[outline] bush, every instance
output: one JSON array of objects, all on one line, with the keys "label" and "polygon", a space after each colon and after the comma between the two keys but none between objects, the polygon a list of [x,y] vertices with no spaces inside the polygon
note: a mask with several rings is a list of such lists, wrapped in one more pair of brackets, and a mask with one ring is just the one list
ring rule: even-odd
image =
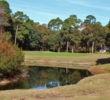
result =
[{"label": "bush", "polygon": [[21,69],[21,63],[22,63],[24,59],[24,55],[20,49],[16,46],[6,41],[7,42],[1,42],[0,45],[0,77],[4,77],[4,76],[8,77],[12,76],[11,77],[18,73]]}]

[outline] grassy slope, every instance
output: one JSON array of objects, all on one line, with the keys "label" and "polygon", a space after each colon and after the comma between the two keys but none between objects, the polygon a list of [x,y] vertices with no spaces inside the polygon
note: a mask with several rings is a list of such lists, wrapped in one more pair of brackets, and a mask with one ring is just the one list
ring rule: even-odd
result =
[{"label": "grassy slope", "polygon": [[99,74],[101,75],[97,75],[86,78],[82,80],[77,84],[76,85],[64,86],[51,89],[41,90],[37,91],[39,90],[16,90],[4,91],[0,91],[0,100],[87,100],[85,99],[90,100],[110,100],[110,74]]}]

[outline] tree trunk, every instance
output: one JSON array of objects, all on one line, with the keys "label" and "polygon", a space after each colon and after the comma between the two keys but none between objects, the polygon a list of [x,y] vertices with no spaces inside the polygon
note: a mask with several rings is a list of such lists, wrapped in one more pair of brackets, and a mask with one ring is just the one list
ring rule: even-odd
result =
[{"label": "tree trunk", "polygon": [[67,39],[66,48],[66,52],[68,52],[69,45],[69,41]]},{"label": "tree trunk", "polygon": [[16,44],[17,35],[18,29],[18,25],[16,26],[16,30],[15,37],[14,44]]},{"label": "tree trunk", "polygon": [[94,40],[92,43],[92,53],[94,53]]},{"label": "tree trunk", "polygon": [[74,50],[74,46],[73,45],[71,51],[73,54]]},{"label": "tree trunk", "polygon": [[60,52],[60,48],[61,49],[59,45],[58,50],[58,52]]},{"label": "tree trunk", "polygon": [[100,43],[101,51],[103,48],[102,43],[101,45]]},{"label": "tree trunk", "polygon": [[87,41],[86,53],[87,51],[89,54],[89,41]]}]

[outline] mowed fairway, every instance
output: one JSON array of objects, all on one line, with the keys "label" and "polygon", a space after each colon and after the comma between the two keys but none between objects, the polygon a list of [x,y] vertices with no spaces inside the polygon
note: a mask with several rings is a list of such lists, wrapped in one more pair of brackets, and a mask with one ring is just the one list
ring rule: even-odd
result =
[{"label": "mowed fairway", "polygon": [[70,57],[68,58],[79,57],[86,56],[86,54],[81,54],[83,53],[79,54],[81,53],[74,53],[60,52],[62,53],[54,52],[45,52],[31,51],[25,51],[25,57],[28,58],[32,58],[30,57],[36,58],[40,58],[38,57],[42,58],[46,57],[44,58],[55,58],[53,57],[57,58],[61,59],[59,58],[63,58]]},{"label": "mowed fairway", "polygon": [[72,68],[79,68],[83,69],[87,68],[86,69],[97,64],[97,60],[100,59],[108,59],[110,56],[110,54],[100,54],[84,53],[74,53],[60,52],[62,53],[54,52],[47,52],[39,51],[41,52],[37,51],[24,51],[25,55],[25,62],[24,60],[25,65],[31,65],[29,66],[33,65],[37,66],[40,65],[38,66],[42,65],[41,66],[45,65],[46,66],[63,67],[63,66],[67,68],[69,67]]}]

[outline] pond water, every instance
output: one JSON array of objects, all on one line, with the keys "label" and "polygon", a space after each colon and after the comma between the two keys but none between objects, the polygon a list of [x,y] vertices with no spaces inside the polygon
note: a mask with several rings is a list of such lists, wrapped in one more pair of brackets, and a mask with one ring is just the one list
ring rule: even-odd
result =
[{"label": "pond water", "polygon": [[28,72],[27,77],[23,78],[21,78],[16,82],[12,83],[2,86],[0,86],[0,90],[4,90],[17,89],[43,89],[52,88],[58,86],[62,86],[71,84],[75,84],[80,81],[80,80],[84,78],[92,75],[89,71],[85,70],[71,69],[50,67],[43,67],[39,66],[41,67],[32,66],[34,67],[30,66]]}]

